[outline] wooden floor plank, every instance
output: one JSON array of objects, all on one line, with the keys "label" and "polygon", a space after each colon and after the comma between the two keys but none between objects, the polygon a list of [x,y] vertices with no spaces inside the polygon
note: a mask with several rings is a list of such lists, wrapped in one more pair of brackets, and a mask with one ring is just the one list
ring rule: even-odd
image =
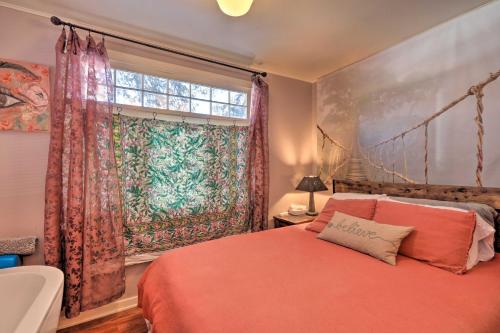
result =
[{"label": "wooden floor plank", "polygon": [[142,310],[139,308],[135,308],[128,310],[78,325],[57,331],[59,333],[147,333],[147,328],[142,315]]}]

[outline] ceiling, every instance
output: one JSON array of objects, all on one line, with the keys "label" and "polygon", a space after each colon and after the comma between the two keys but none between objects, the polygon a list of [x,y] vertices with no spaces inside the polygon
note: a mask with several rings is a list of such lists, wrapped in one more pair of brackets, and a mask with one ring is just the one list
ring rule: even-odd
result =
[{"label": "ceiling", "polygon": [[216,0],[4,0],[3,2],[89,24],[177,48],[290,77],[312,82],[319,77],[365,58],[421,32],[490,1],[486,0],[267,0],[255,0],[248,14],[237,18],[226,16],[218,8]]}]

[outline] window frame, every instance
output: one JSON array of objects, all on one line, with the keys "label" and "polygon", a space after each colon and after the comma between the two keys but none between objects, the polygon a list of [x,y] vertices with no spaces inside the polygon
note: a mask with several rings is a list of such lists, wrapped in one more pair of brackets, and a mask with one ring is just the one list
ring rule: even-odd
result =
[{"label": "window frame", "polygon": [[[121,64],[115,64],[111,63],[111,69],[113,72],[113,104],[115,109],[130,111],[134,112],[139,111],[154,117],[161,115],[178,117],[182,119],[189,118],[204,120],[222,121],[245,126],[249,124],[250,120],[250,112],[251,88],[234,85],[223,85],[200,81],[167,73],[158,73],[142,70],[139,68],[130,68]],[[141,89],[121,86],[116,84],[116,70],[136,73],[141,75]],[[246,117],[242,118],[226,116],[221,116],[212,114],[212,103],[224,104],[229,108],[232,106],[246,107]],[[127,89],[141,93],[141,105],[120,104],[116,102],[116,88],[123,89]],[[144,89],[144,77],[145,75],[158,77],[167,80],[167,90],[165,93]],[[166,108],[157,108],[144,106],[144,93],[148,93],[166,96]],[[181,81],[189,84],[189,96],[182,96],[169,93],[169,85],[170,81]],[[185,98],[189,100],[189,111],[183,111],[173,110],[169,108],[170,96],[175,97]],[[207,100],[194,97],[191,97],[192,85],[198,85],[205,86],[210,88],[210,99]],[[195,113],[191,111],[192,100],[210,103],[210,114]],[[212,100],[212,89],[220,89],[228,91],[228,103],[220,102]],[[246,105],[241,105],[231,104],[231,92],[240,92],[246,94]]]}]

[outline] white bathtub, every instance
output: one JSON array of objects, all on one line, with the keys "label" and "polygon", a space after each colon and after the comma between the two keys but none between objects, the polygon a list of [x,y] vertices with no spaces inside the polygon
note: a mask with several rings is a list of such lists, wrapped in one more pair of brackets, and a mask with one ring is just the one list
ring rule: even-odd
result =
[{"label": "white bathtub", "polygon": [[59,270],[55,268],[46,266],[25,266],[13,268],[0,269],[0,332],[5,333],[51,333],[56,332],[61,307],[63,288],[63,273]]}]

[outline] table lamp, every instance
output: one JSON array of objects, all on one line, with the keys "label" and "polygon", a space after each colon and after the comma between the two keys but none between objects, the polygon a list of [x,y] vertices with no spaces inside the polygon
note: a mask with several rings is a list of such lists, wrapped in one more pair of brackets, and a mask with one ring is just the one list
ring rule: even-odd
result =
[{"label": "table lamp", "polygon": [[329,190],[318,176],[305,176],[297,186],[296,190],[305,191],[310,193],[309,202],[309,208],[305,215],[314,216],[318,215],[315,209],[314,192]]}]

